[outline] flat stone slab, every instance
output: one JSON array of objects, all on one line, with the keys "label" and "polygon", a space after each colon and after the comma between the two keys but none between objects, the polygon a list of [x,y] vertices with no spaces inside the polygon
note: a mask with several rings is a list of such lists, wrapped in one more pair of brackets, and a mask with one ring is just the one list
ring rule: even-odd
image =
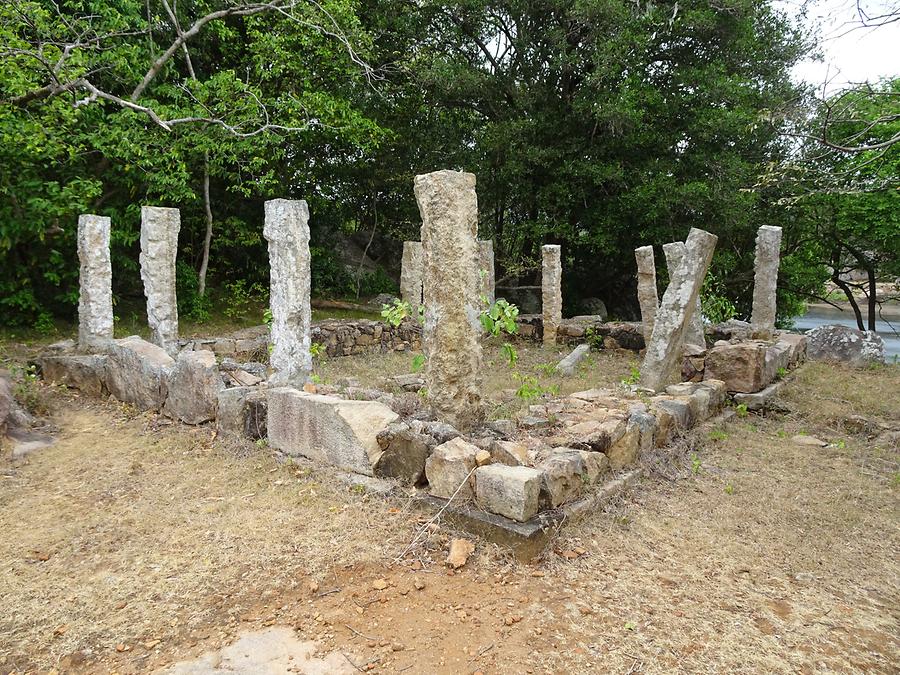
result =
[{"label": "flat stone slab", "polygon": [[154,671],[155,675],[282,675],[289,672],[307,675],[352,675],[359,667],[350,662],[347,657],[336,651],[317,658],[319,646],[315,641],[302,640],[291,627],[275,626],[260,631],[244,633],[233,643],[219,650],[208,652],[193,660],[180,662],[168,667]]},{"label": "flat stone slab", "polygon": [[369,476],[373,475],[373,466],[380,457],[381,451],[376,436],[399,416],[388,407],[376,401],[348,400],[300,391],[289,386],[269,389],[267,426],[269,446],[288,455],[301,455],[318,462]]},{"label": "flat stone slab", "polygon": [[85,394],[99,397],[106,393],[106,386],[105,382],[107,355],[50,355],[41,357],[38,361],[41,369],[42,376],[45,381],[61,384],[78,390]]}]

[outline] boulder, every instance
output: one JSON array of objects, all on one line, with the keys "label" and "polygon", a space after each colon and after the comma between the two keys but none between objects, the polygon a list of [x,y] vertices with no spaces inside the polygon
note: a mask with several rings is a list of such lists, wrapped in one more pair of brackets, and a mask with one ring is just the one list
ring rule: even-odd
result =
[{"label": "boulder", "polygon": [[885,363],[884,341],[874,331],[861,331],[857,329],[840,325],[826,325],[807,331],[807,355],[810,360],[817,360],[841,362],[856,366],[863,366],[875,363]]},{"label": "boulder", "polygon": [[39,361],[42,376],[45,381],[61,384],[78,390],[85,394],[99,397],[107,394],[105,382],[107,355],[60,355],[58,356],[44,356]]},{"label": "boulder", "polygon": [[501,437],[508,438],[514,436],[516,432],[516,425],[514,421],[507,419],[500,419],[485,423],[485,427],[495,433],[500,435]]},{"label": "boulder", "polygon": [[382,453],[374,465],[373,469],[376,476],[397,479],[406,484],[415,485],[424,479],[425,463],[430,450],[429,445],[431,438],[412,430],[408,424],[396,422],[391,424],[377,435],[377,441]]},{"label": "boulder", "polygon": [[538,511],[542,474],[539,470],[522,466],[507,466],[500,463],[477,468],[475,475],[476,502],[482,509],[523,523],[535,516]]},{"label": "boulder", "polygon": [[565,377],[572,376],[580,364],[587,356],[591,347],[587,344],[582,344],[578,346],[558,363],[556,367],[557,373]]},{"label": "boulder", "polygon": [[538,468],[543,472],[539,503],[542,509],[549,508],[555,508],[577,498],[582,492],[586,478],[581,477],[587,473],[580,450],[568,448],[557,448],[541,462]]},{"label": "boulder", "polygon": [[291,456],[301,455],[318,462],[365,475],[373,475],[373,467],[382,453],[377,441],[377,434],[398,418],[397,414],[381,403],[374,401],[348,400],[300,391],[290,387],[280,387],[269,390],[267,426],[269,446]]},{"label": "boulder", "polygon": [[434,421],[424,422],[417,420],[411,420],[410,425],[413,430],[423,435],[431,437],[434,440],[428,443],[431,448],[440,445],[460,436],[460,432],[455,428],[449,424],[442,422]]},{"label": "boulder", "polygon": [[217,401],[217,413],[216,420],[218,433],[225,435],[234,435],[255,440],[267,437],[267,412],[266,389],[247,387],[236,387],[218,390]]},{"label": "boulder", "polygon": [[201,351],[183,351],[178,354],[175,365],[168,378],[167,396],[162,412],[166,415],[188,424],[199,424],[216,418],[219,391],[224,388],[214,352],[203,350]]},{"label": "boulder", "polygon": [[705,362],[704,380],[715,379],[724,381],[728,392],[750,393],[762,389],[765,385],[765,371],[767,344],[763,342],[749,341],[749,342],[718,344],[709,350]]},{"label": "boulder", "polygon": [[476,466],[476,457],[479,451],[478,447],[465,441],[460,437],[456,437],[436,447],[425,463],[425,471],[429,486],[429,491],[433,496],[449,499],[456,494],[457,498],[465,500],[473,497],[474,474],[472,473]]},{"label": "boulder", "polygon": [[141,410],[159,411],[166,400],[168,376],[175,364],[174,360],[164,349],[137,336],[130,336],[122,339],[113,340],[107,347],[106,375],[105,379],[108,390],[112,396],[119,400],[130,404]]}]

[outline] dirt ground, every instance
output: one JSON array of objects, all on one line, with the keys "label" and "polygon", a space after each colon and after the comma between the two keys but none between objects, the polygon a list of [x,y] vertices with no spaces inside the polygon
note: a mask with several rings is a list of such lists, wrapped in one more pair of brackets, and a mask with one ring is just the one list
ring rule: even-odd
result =
[{"label": "dirt ground", "polygon": [[[274,461],[265,447],[227,447],[208,427],[188,428],[115,404],[84,399],[69,391],[49,393],[58,443],[18,461],[0,458],[0,672],[144,673],[232,642],[243,633],[275,625],[294,628],[299,639],[317,641],[321,655],[338,653],[359,672],[428,673],[896,672],[900,663],[900,453],[895,442],[875,442],[846,420],[855,414],[890,424],[900,419],[900,367],[859,371],[813,364],[800,370],[784,395],[791,412],[771,417],[744,416],[708,425],[653,462],[654,472],[607,510],[566,525],[540,560],[525,565],[480,539],[468,565],[452,573],[443,564],[450,532],[441,526],[402,560],[397,560],[425,518],[403,498],[384,499],[344,485],[324,471]],[[801,432],[830,442],[825,448],[798,445],[790,439]]]}]

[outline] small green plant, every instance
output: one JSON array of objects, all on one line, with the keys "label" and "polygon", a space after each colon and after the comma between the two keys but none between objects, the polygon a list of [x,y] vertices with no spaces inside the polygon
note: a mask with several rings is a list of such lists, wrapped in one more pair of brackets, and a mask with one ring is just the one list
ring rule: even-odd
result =
[{"label": "small green plant", "polygon": [[725,487],[724,490],[725,494],[729,495],[733,495],[734,493],[734,488],[732,484],[728,483]]},{"label": "small green plant", "polygon": [[627,386],[631,385],[635,385],[639,383],[641,374],[638,366],[632,364],[630,367],[630,375],[626,378],[621,381],[622,384]]},{"label": "small green plant", "polygon": [[836,441],[835,446],[839,449],[846,449],[846,442],[842,439],[838,439],[840,440]]},{"label": "small green plant", "polygon": [[310,353],[314,359],[316,359],[326,355],[327,351],[325,345],[317,342],[313,342],[310,346]]},{"label": "small green plant", "polygon": [[788,375],[788,371],[787,369],[783,367],[779,367],[776,371],[776,379],[778,380],[782,380]]},{"label": "small green plant", "polygon": [[273,316],[270,308],[267,308],[263,314],[263,323],[267,326],[271,328],[273,321]]},{"label": "small green plant", "polygon": [[507,342],[502,344],[500,350],[509,367],[513,367],[516,363],[518,359],[518,353],[511,343]]},{"label": "small green plant", "polygon": [[232,319],[238,319],[247,314],[251,307],[255,304],[263,301],[267,293],[266,289],[259,283],[248,284],[243,278],[225,284],[225,305],[224,312],[226,316]]},{"label": "small green plant", "polygon": [[630,621],[624,624],[624,629],[630,631],[635,631],[637,627],[635,623]]},{"label": "small green plant", "polygon": [[546,363],[542,364],[538,364],[537,369],[545,376],[550,376],[556,373],[557,364],[553,363]]},{"label": "small green plant", "polygon": [[310,382],[317,385],[322,383],[322,377],[315,373],[310,376]]},{"label": "small green plant", "polygon": [[14,397],[23,405],[28,412],[37,415],[42,415],[48,413],[48,408],[38,381],[37,369],[35,365],[31,365],[17,370],[13,370],[14,374],[18,374],[13,390]]},{"label": "small green plant", "polygon": [[735,406],[736,415],[740,418],[744,418],[748,417],[749,413],[747,405],[742,403]]},{"label": "small green plant", "polygon": [[515,393],[517,397],[525,401],[529,401],[538,397],[544,392],[538,383],[536,376],[514,374],[520,384]]},{"label": "small green plant", "polygon": [[517,306],[508,302],[501,297],[481,313],[479,319],[484,330],[493,336],[498,336],[502,331],[511,335],[517,333],[517,326],[516,319],[519,314],[519,310]]},{"label": "small green plant", "polygon": [[391,305],[383,304],[381,314],[382,318],[389,324],[394,327],[398,327],[406,317],[410,316],[412,310],[409,303],[400,299],[396,299]]},{"label": "small green plant", "polygon": [[780,429],[776,431],[776,435],[780,438],[786,438],[790,435],[784,430]]},{"label": "small green plant", "polygon": [[726,432],[720,429],[715,429],[709,432],[709,439],[713,441],[724,441],[728,436]]},{"label": "small green plant", "polygon": [[697,475],[701,472],[702,466],[702,461],[696,453],[693,453],[691,457],[691,471],[693,475]]},{"label": "small green plant", "polygon": [[53,321],[52,315],[47,312],[41,312],[34,324],[34,329],[43,336],[50,336],[56,333],[56,327]]},{"label": "small green plant", "polygon": [[418,354],[413,357],[411,364],[411,372],[416,373],[420,372],[423,368],[426,362],[426,358],[424,354]]}]

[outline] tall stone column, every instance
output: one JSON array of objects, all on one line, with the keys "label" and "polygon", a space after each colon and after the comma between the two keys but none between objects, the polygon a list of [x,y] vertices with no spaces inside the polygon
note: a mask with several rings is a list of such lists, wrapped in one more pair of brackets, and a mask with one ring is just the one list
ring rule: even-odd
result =
[{"label": "tall stone column", "polygon": [[644,336],[645,346],[649,344],[652,333],[659,302],[656,281],[654,252],[652,246],[645,246],[634,249],[637,266],[637,292],[642,322],[642,331]]},{"label": "tall stone column", "polygon": [[780,261],[780,251],[782,235],[782,228],[775,226],[761,226],[758,231],[756,242],[754,288],[751,320],[751,324],[755,337],[770,338],[775,331],[777,284]]},{"label": "tall stone column", "polygon": [[[686,316],[686,325],[684,333],[684,343],[698,345],[705,348],[706,344],[700,302],[699,291],[696,300]],[[685,263],[685,243],[679,242],[673,242],[662,245],[669,273],[670,279],[674,278],[677,269]],[[701,289],[705,277],[705,272],[704,277],[700,279]],[[691,274],[693,270],[687,269],[686,273]]]},{"label": "tall stone column", "polygon": [[558,329],[562,319],[562,300],[561,283],[562,269],[560,245],[543,245],[542,250],[542,291],[543,341],[544,345],[555,346]]},{"label": "tall stone column", "polygon": [[85,214],[78,217],[77,248],[80,265],[79,324],[78,345],[81,350],[89,350],[101,347],[113,339],[114,323],[112,301],[112,276],[110,252],[110,218],[96,215]]},{"label": "tall stone column", "polygon": [[698,229],[692,228],[686,241],[683,264],[674,266],[672,277],[657,312],[654,327],[641,370],[640,385],[658,392],[666,386],[681,363],[686,319],[695,307],[706,273],[711,262],[717,239],[715,235]]},{"label": "tall stone column", "polygon": [[270,270],[271,351],[269,383],[274,386],[288,386],[301,387],[305,384],[312,369],[311,340],[311,273],[309,243],[309,210],[305,200],[274,199],[265,202],[264,236],[268,243]]},{"label": "tall stone column", "polygon": [[484,417],[479,400],[483,367],[482,361],[479,290],[477,231],[477,201],[474,174],[444,170],[414,177],[414,191],[423,222],[422,231],[425,317],[423,343],[426,360],[425,376],[429,398],[438,417],[462,430],[468,430]]},{"label": "tall stone column", "polygon": [[400,284],[401,299],[409,304],[412,310],[413,316],[417,316],[419,306],[422,304],[423,280],[423,254],[421,242],[413,241],[405,241],[403,245]]},{"label": "tall stone column", "polygon": [[140,259],[141,273],[147,305],[148,324],[151,332],[151,341],[172,356],[178,353],[178,317],[176,291],[176,263],[181,214],[177,208],[168,208],[144,206],[141,211],[142,219],[140,241],[141,248]]},{"label": "tall stone column", "polygon": [[481,284],[481,294],[487,298],[488,304],[492,304],[495,299],[495,261],[493,244],[493,240],[478,240],[479,260],[479,273]]}]

